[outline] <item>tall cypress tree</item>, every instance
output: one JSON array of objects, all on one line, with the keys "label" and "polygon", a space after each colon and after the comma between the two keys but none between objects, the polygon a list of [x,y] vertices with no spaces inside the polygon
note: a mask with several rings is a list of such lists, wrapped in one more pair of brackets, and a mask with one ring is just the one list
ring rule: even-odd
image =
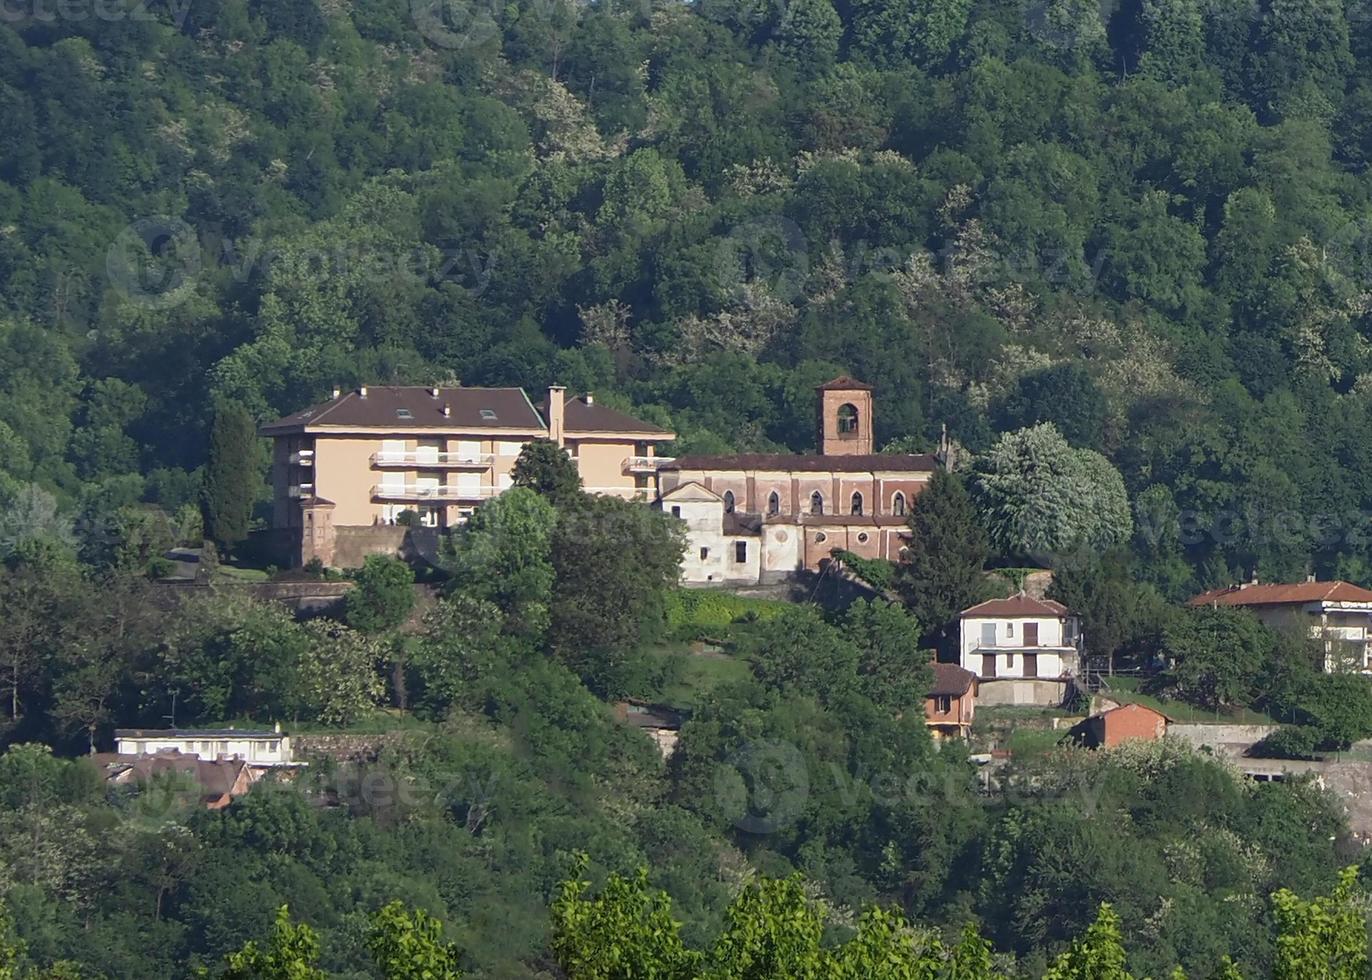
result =
[{"label": "tall cypress tree", "polygon": [[249,413],[238,403],[220,404],[216,413],[211,435],[209,458],[205,473],[201,499],[206,537],[223,546],[230,547],[246,539],[260,479],[256,448],[256,427]]},{"label": "tall cypress tree", "polygon": [[957,476],[940,469],[916,500],[909,521],[911,537],[906,559],[901,565],[898,584],[914,617],[928,630],[926,639],[937,644],[947,636],[946,630],[958,612],[982,599],[985,589],[983,569],[989,550],[987,535],[980,525],[969,494]]}]

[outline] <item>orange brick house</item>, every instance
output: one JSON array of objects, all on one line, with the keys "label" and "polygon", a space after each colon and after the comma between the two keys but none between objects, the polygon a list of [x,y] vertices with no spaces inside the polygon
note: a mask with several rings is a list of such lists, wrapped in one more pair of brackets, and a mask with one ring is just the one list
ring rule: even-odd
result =
[{"label": "orange brick house", "polygon": [[259,432],[272,439],[273,529],[285,542],[291,564],[304,564],[316,557],[327,566],[359,564],[364,554],[399,552],[408,524],[437,529],[461,524],[479,503],[497,496],[512,485],[511,471],[520,452],[532,439],[547,438],[562,446],[576,462],[586,491],[648,500],[656,494],[656,473],[663,460],[655,456],[656,446],[675,438],[673,433],[596,402],[592,395],[569,397],[563,387],[553,386],[537,408],[521,388],[362,386],[263,426]]},{"label": "orange brick house", "polygon": [[933,663],[934,676],[925,703],[925,723],[935,738],[958,737],[966,738],[973,723],[977,690],[977,678],[975,674],[954,664],[944,663]]},{"label": "orange brick house", "polygon": [[1090,747],[1111,748],[1130,740],[1156,740],[1165,736],[1170,720],[1164,714],[1144,705],[1131,703],[1114,708],[1089,717],[1081,722],[1077,733],[1081,742]]},{"label": "orange brick house", "polygon": [[818,454],[785,454],[687,455],[660,466],[660,506],[687,521],[689,545],[683,565],[683,581],[698,584],[773,582],[804,569],[817,570],[836,547],[870,558],[898,560],[905,539],[909,511],[941,462],[936,456],[873,452],[873,391],[870,385],[842,376],[817,388]]}]

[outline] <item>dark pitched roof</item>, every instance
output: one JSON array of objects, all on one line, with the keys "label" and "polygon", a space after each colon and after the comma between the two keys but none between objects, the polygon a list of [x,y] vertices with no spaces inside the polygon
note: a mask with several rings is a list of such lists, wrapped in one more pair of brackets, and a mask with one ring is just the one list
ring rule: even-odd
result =
[{"label": "dark pitched roof", "polygon": [[1302,604],[1314,602],[1345,602],[1372,603],[1372,592],[1344,581],[1328,582],[1309,582],[1293,584],[1243,584],[1208,591],[1189,600],[1187,606],[1198,607],[1210,605],[1229,606],[1248,606]]},{"label": "dark pitched roof", "polygon": [[[340,428],[379,428],[398,430],[511,429],[541,431],[547,429],[543,421],[521,388],[439,388],[437,397],[432,396],[430,388],[415,386],[368,386],[365,399],[357,389],[345,392],[335,399],[300,411],[261,427],[260,431],[266,435],[317,426]],[[445,404],[450,410],[450,416],[442,414]]]},{"label": "dark pitched roof", "polygon": [[976,678],[974,673],[955,664],[943,663],[933,663],[933,680],[927,693],[927,697],[961,697],[970,689]]},{"label": "dark pitched roof", "polygon": [[[675,438],[675,433],[593,401],[588,404],[586,397],[567,397],[564,403],[564,430],[568,433],[590,432],[647,433],[666,439]],[[547,404],[546,400],[539,405],[546,419],[547,413]]]},{"label": "dark pitched roof", "polygon": [[727,512],[723,515],[722,526],[722,533],[726,535],[757,535],[761,533],[763,521],[762,515],[737,512]]},{"label": "dark pitched roof", "polygon": [[940,462],[932,455],[880,454],[846,455],[739,454],[735,455],[689,455],[677,458],[673,463],[665,465],[660,469],[677,471],[704,470],[802,471],[809,472],[932,472],[938,468]]},{"label": "dark pitched roof", "polygon": [[870,391],[874,390],[873,386],[857,380],[847,375],[843,375],[816,387],[816,391],[839,390],[855,390]]},{"label": "dark pitched roof", "polygon": [[1070,610],[1062,604],[1052,600],[1034,598],[1022,593],[1012,597],[989,600],[964,610],[960,613],[961,617],[977,616],[984,617],[1050,616],[1055,618],[1070,615]]}]

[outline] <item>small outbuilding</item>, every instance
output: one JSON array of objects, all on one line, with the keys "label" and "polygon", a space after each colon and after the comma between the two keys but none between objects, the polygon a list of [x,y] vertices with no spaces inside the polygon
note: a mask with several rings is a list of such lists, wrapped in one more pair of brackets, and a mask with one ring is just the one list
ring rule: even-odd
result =
[{"label": "small outbuilding", "polygon": [[1095,748],[1111,748],[1131,739],[1154,740],[1160,739],[1165,735],[1171,720],[1160,712],[1141,704],[1130,703],[1090,716],[1080,723],[1074,733],[1081,744]]},{"label": "small outbuilding", "polygon": [[958,737],[967,738],[973,721],[977,688],[977,678],[975,674],[955,664],[943,663],[932,664],[934,678],[926,697],[925,708],[926,724],[935,738]]}]

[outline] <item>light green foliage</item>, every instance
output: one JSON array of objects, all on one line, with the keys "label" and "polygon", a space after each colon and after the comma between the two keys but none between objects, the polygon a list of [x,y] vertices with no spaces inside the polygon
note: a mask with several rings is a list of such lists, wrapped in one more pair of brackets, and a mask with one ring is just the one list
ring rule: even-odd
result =
[{"label": "light green foliage", "polygon": [[1305,901],[1284,888],[1273,895],[1272,901],[1279,930],[1274,980],[1359,980],[1367,975],[1368,963],[1368,944],[1364,913],[1356,887],[1357,868],[1349,868],[1342,872],[1337,885],[1329,896]]},{"label": "light green foliage", "polygon": [[821,980],[828,975],[828,956],[821,946],[824,923],[824,907],[806,892],[804,881],[798,877],[756,881],[745,885],[730,907],[725,928],[710,953],[706,976],[726,980],[780,980],[783,976],[800,980]]},{"label": "light green foliage", "polygon": [[549,554],[556,512],[550,502],[533,489],[516,487],[483,505],[452,535],[452,556],[448,563],[451,577],[447,590],[494,603],[506,615],[506,626],[518,635],[540,641],[547,630],[554,574]]},{"label": "light green foliage", "polygon": [[410,909],[397,899],[382,907],[373,918],[366,945],[385,980],[456,980],[463,975],[458,966],[458,953],[454,945],[442,941],[443,925],[422,909]]},{"label": "light green foliage", "polygon": [[1127,540],[1132,531],[1132,519],[1123,482],[1118,471],[1099,453],[1071,448],[1053,425],[1045,423],[1002,436],[986,454],[978,459],[973,486],[977,507],[995,545],[1005,553],[1044,556],[1069,552],[1079,548],[1105,549]]},{"label": "light green foliage", "polygon": [[382,685],[376,669],[383,655],[379,644],[365,635],[341,625],[321,620],[312,620],[302,625],[306,638],[300,657],[291,670],[292,689],[297,712],[327,725],[347,725],[365,716],[376,708],[381,699]]},{"label": "light green foliage", "polygon": [[274,929],[269,940],[263,946],[251,940],[239,951],[228,955],[226,968],[218,975],[219,980],[326,980],[327,974],[317,966],[320,949],[317,935],[308,925],[292,923],[287,907],[283,905],[277,913]]},{"label": "light green foliage", "polygon": [[703,633],[717,637],[726,627],[740,620],[754,621],[773,619],[787,608],[787,603],[741,596],[717,590],[679,588],[668,593],[665,600],[667,623],[670,632],[681,634]]},{"label": "light green foliage", "polygon": [[832,554],[834,558],[843,563],[851,572],[876,589],[884,591],[892,587],[895,579],[896,566],[891,562],[880,559],[869,559],[842,549],[834,549]]},{"label": "light green foliage", "polygon": [[1060,956],[1045,974],[1043,980],[1132,980],[1133,976],[1126,968],[1127,957],[1120,936],[1119,918],[1108,903],[1102,903],[1095,922],[1089,927],[1083,937],[1073,942],[1071,948]]},{"label": "light green foliage", "polygon": [[407,619],[414,606],[414,572],[404,561],[384,555],[369,555],[361,568],[354,571],[352,576],[357,585],[345,595],[344,616],[349,625],[365,633],[380,633],[400,625]]},{"label": "light green foliage", "polygon": [[686,948],[680,936],[680,924],[671,918],[671,901],[664,892],[651,890],[644,869],[630,879],[613,873],[594,899],[588,896],[592,883],[581,878],[586,869],[586,856],[580,855],[572,878],[563,882],[560,893],[552,907],[553,928],[552,949],[569,980],[689,980],[699,975],[702,956]]}]

